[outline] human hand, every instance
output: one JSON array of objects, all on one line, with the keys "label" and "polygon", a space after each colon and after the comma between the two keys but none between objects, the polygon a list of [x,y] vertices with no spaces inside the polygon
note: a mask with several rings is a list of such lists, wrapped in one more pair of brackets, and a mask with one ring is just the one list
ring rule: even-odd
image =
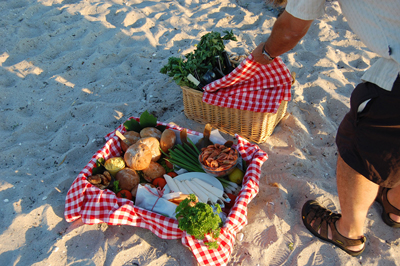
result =
[{"label": "human hand", "polygon": [[270,60],[265,57],[262,52],[265,44],[265,42],[262,42],[256,47],[252,53],[253,57],[254,57],[254,61],[255,61],[260,64],[265,65],[269,64],[273,62],[273,60]]}]

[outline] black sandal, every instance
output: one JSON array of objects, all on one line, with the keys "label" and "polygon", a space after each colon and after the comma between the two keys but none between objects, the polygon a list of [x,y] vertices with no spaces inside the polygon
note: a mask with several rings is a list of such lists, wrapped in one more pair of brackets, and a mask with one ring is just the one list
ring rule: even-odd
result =
[{"label": "black sandal", "polygon": [[391,189],[389,188],[380,187],[379,190],[376,200],[382,207],[383,208],[382,213],[382,218],[385,223],[391,227],[398,228],[400,228],[400,223],[396,222],[391,219],[389,214],[391,213],[400,216],[400,210],[390,204],[387,198],[387,192]]},{"label": "black sandal", "polygon": [[[308,200],[304,205],[302,209],[302,218],[303,222],[306,227],[312,234],[321,239],[329,242],[335,245],[343,250],[352,256],[358,256],[363,252],[365,248],[365,243],[361,250],[357,251],[353,251],[348,249],[348,247],[360,245],[366,242],[365,236],[359,239],[350,239],[340,234],[337,230],[335,223],[341,216],[340,214],[336,214],[325,208],[318,203],[314,200]],[[332,239],[328,239],[328,226],[330,227],[332,234]],[[313,225],[310,224],[314,221]]]}]

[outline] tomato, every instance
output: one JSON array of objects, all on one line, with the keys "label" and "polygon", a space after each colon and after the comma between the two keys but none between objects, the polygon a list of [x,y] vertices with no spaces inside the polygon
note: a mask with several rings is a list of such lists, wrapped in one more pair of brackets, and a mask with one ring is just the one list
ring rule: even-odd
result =
[{"label": "tomato", "polygon": [[131,200],[133,199],[131,192],[127,190],[122,190],[120,191],[115,195],[120,198],[125,198]]},{"label": "tomato", "polygon": [[156,187],[160,187],[161,189],[164,188],[165,184],[166,186],[166,180],[162,177],[157,177],[159,178],[155,178],[152,182],[152,184]]},{"label": "tomato", "polygon": [[172,171],[172,172],[167,173],[167,175],[171,176],[173,178],[177,176],[178,176],[178,174]]},{"label": "tomato", "polygon": [[237,196],[234,195],[230,193],[226,193],[229,198],[230,198],[230,202],[229,203],[225,203],[225,206],[228,208],[232,208],[234,206],[235,202]]}]

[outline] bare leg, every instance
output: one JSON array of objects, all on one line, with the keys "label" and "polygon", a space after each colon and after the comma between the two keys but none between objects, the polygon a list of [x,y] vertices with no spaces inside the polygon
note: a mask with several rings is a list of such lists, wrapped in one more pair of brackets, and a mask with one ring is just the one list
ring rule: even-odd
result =
[{"label": "bare leg", "polygon": [[[372,182],[364,177],[347,165],[339,155],[337,165],[337,185],[342,217],[336,222],[337,230],[345,237],[353,239],[360,239],[363,235],[363,229],[368,210],[373,203],[377,195],[380,186]],[[354,251],[359,251],[364,245],[350,247],[348,248]]]},{"label": "bare leg", "polygon": [[[400,209],[400,185],[389,190],[387,194],[388,199],[389,203],[398,209]],[[393,214],[389,214],[391,219],[396,222],[400,222],[400,216],[395,215]]]}]

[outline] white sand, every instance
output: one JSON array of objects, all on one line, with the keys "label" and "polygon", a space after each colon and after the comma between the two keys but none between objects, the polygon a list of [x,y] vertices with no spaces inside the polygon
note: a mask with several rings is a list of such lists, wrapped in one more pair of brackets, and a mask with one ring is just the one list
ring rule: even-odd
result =
[{"label": "white sand", "polygon": [[[3,175],[0,181],[0,222],[1,226],[0,259],[2,265],[197,265],[192,253],[177,240],[162,240],[147,230],[128,226],[86,225],[67,232],[69,225],[64,219],[64,202],[67,191],[77,175],[104,142],[103,137],[133,115],[138,116],[146,109],[163,122],[173,121],[181,126],[201,131],[204,126],[189,120],[183,114],[182,92],[178,86],[159,71],[170,57],[189,52],[205,32],[231,30],[238,36],[238,42],[229,42],[226,50],[240,54],[250,53],[269,34],[277,13],[259,0],[180,1],[172,0],[157,1],[123,0],[104,1],[92,0],[15,0],[0,2],[0,129],[1,147],[0,162]],[[365,70],[377,59],[350,30],[335,1],[328,1],[327,15],[315,21],[307,35],[296,48],[282,56],[290,70],[297,72],[298,80],[293,88],[293,98],[288,107],[289,112],[266,143],[259,146],[269,154],[269,160],[264,164],[259,194],[249,206],[248,224],[242,231],[243,239],[236,242],[229,265],[400,265],[399,230],[387,227],[380,218],[380,207],[375,203],[368,214],[365,232],[368,239],[366,250],[360,258],[352,258],[339,249],[318,240],[307,231],[301,222],[300,211],[305,200],[316,198],[333,209],[339,208],[335,182],[336,148],[334,144],[337,127],[349,107],[349,96]],[[274,181],[279,184],[279,188],[273,186]]]}]

